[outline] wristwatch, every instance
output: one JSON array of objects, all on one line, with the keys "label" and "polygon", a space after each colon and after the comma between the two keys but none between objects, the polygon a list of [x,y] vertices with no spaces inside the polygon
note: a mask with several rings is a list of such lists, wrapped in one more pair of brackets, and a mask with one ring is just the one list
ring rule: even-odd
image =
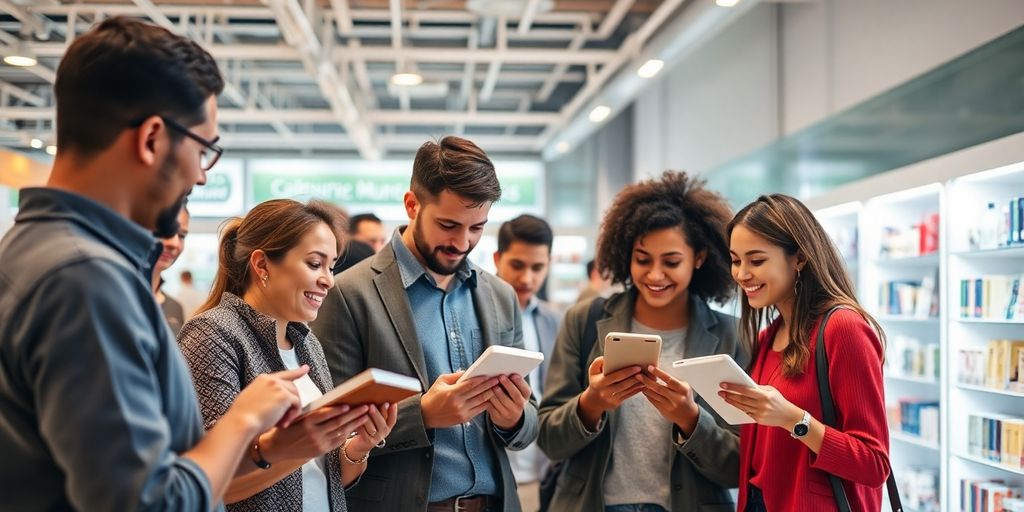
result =
[{"label": "wristwatch", "polygon": [[798,439],[802,438],[808,434],[811,421],[811,415],[806,411],[804,411],[802,419],[797,423],[794,426],[791,432],[791,437]]}]

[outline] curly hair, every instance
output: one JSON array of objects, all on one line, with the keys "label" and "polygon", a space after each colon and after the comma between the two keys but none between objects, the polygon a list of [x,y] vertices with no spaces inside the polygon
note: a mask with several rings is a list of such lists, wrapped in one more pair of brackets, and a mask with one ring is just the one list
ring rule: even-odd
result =
[{"label": "curly hair", "polygon": [[639,238],[652,231],[673,227],[681,228],[687,242],[695,252],[706,250],[705,262],[693,275],[689,290],[703,300],[724,303],[730,299],[735,290],[731,274],[729,249],[725,233],[732,216],[729,206],[723,197],[705,187],[705,181],[689,176],[685,172],[665,171],[660,179],[651,179],[627,186],[619,193],[604,215],[597,244],[598,269],[611,277],[613,282],[628,285],[632,284],[630,268],[634,243]]}]

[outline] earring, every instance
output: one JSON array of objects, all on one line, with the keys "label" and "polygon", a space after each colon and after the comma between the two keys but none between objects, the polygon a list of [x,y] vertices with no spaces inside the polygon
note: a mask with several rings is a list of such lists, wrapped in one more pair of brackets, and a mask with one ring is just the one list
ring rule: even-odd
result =
[{"label": "earring", "polygon": [[268,284],[269,275],[267,274],[262,274],[261,278],[262,284],[263,287],[266,288]]}]

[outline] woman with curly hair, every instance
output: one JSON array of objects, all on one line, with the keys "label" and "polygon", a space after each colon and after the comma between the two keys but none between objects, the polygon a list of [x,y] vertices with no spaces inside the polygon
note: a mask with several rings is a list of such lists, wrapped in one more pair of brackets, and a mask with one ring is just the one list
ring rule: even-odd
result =
[{"label": "woman with curly hair", "polygon": [[[639,511],[646,512],[735,510],[728,488],[738,485],[739,435],[696,396],[690,387],[657,367],[629,367],[604,375],[604,335],[614,331],[661,335],[663,343],[659,364],[663,369],[677,359],[726,353],[745,366],[748,358],[737,338],[735,318],[710,310],[707,301],[726,302],[733,292],[726,230],[732,214],[723,198],[704,187],[704,183],[680,172],[665,172],[661,178],[624,187],[604,216],[597,248],[598,267],[627,289],[605,301],[599,315],[591,313],[594,299],[575,305],[567,314],[555,344],[540,411],[539,445],[553,461],[563,461],[549,509],[561,511]],[[600,317],[594,328],[587,329],[588,318]],[[585,332],[597,333],[596,339],[583,340]]]}]

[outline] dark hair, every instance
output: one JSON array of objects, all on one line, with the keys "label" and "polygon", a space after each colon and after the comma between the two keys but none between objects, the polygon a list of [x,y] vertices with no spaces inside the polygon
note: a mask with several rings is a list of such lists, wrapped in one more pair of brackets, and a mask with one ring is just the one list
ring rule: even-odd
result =
[{"label": "dark hair", "polygon": [[241,297],[250,284],[249,260],[252,253],[257,250],[263,250],[271,261],[280,261],[286,253],[298,244],[303,236],[321,223],[326,224],[336,236],[338,255],[347,242],[344,231],[347,219],[343,210],[326,201],[312,200],[305,204],[289,199],[274,199],[258,204],[243,218],[230,218],[222,228],[221,233],[218,268],[210,294],[206,302],[198,311],[203,312],[219,305],[223,292],[229,292]]},{"label": "dark hair", "polygon": [[729,300],[736,288],[731,276],[729,253],[725,228],[731,217],[729,206],[722,196],[706,188],[703,180],[693,178],[682,172],[665,171],[660,179],[651,179],[627,186],[617,195],[605,214],[601,226],[596,255],[598,270],[603,274],[609,275],[614,283],[631,284],[630,267],[635,240],[652,231],[676,227],[680,228],[688,245],[696,252],[707,251],[703,265],[695,270],[688,290],[703,300],[712,300],[723,303]]},{"label": "dark hair", "polygon": [[[784,374],[790,376],[802,374],[809,360],[810,330],[813,323],[832,307],[841,305],[856,311],[876,330],[884,346],[885,336],[879,324],[857,301],[853,283],[833,242],[809,209],[799,200],[783,194],[762,195],[739,211],[726,228],[729,238],[736,226],[740,225],[782,249],[788,257],[801,253],[807,260],[795,283],[798,289],[789,326],[789,343],[782,354]],[[756,355],[758,334],[772,319],[772,307],[758,311],[750,306],[746,296],[741,295],[741,339],[751,341]]]},{"label": "dark hair", "polygon": [[498,232],[498,253],[504,253],[512,243],[518,241],[530,245],[542,245],[547,247],[550,254],[554,236],[548,222],[538,217],[526,213],[502,224]]},{"label": "dark hair", "polygon": [[436,143],[431,141],[424,143],[418,150],[415,157],[411,182],[411,189],[420,202],[429,202],[435,199],[442,191],[447,190],[472,202],[474,206],[495,202],[500,199],[501,189],[493,164],[482,149],[469,140],[454,136],[446,136]]},{"label": "dark hair", "polygon": [[596,266],[596,261],[592,259],[586,263],[586,269],[588,280],[594,271]]},{"label": "dark hair", "polygon": [[382,220],[373,213],[364,213],[356,215],[350,217],[349,222],[349,233],[353,235],[357,233],[359,224],[366,222],[371,222],[379,224],[382,224]]},{"label": "dark hair", "polygon": [[[160,27],[124,17],[114,17],[104,21],[85,34],[76,38],[61,60],[55,79],[57,147],[60,152],[72,151],[82,156],[91,156],[109,147],[124,129],[152,115],[166,116],[186,126],[194,126],[206,121],[205,102],[222,91],[224,83],[213,57],[196,43]],[[175,143],[183,136],[175,130],[170,130]]]}]

